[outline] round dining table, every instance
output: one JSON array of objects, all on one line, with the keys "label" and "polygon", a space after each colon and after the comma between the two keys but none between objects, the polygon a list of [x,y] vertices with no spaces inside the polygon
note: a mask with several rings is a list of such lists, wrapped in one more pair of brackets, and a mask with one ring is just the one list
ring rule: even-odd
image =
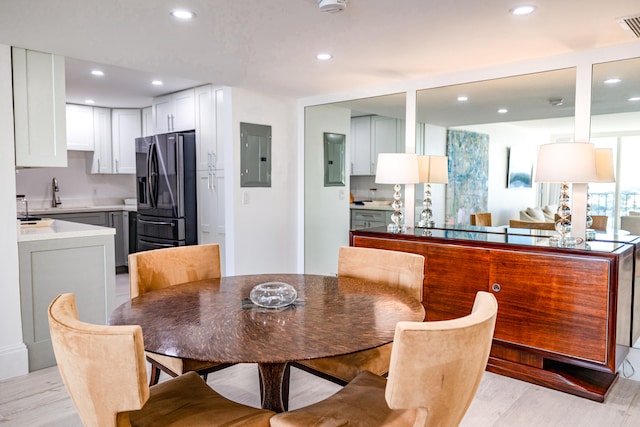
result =
[{"label": "round dining table", "polygon": [[[203,361],[227,363],[257,363],[260,375],[262,407],[279,412],[286,410],[287,403],[282,396],[287,362],[340,355],[377,347],[393,341],[396,323],[400,321],[424,321],[425,312],[421,302],[402,290],[354,278],[301,274],[268,274],[258,275],[232,276],[186,283],[143,294],[124,303],[114,310],[109,319],[109,325],[141,325],[145,350],[164,355]],[[268,282],[281,282],[293,286],[297,292],[297,299],[290,305],[276,309],[257,306],[249,298],[253,286]]]}]

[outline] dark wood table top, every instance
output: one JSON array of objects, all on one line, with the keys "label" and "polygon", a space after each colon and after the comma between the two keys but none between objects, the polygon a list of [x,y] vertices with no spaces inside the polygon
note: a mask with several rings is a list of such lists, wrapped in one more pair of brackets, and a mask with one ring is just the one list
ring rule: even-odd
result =
[{"label": "dark wood table top", "polygon": [[[166,355],[205,361],[235,363],[279,363],[344,354],[382,345],[392,341],[396,323],[400,321],[423,321],[424,309],[421,303],[405,292],[355,279],[313,275],[276,274],[262,275],[234,276],[188,283],[144,294],[119,306],[110,316],[109,324],[136,324],[141,326],[146,350]],[[266,309],[244,303],[255,285],[272,281],[286,282],[297,290],[299,302],[282,310]]]}]

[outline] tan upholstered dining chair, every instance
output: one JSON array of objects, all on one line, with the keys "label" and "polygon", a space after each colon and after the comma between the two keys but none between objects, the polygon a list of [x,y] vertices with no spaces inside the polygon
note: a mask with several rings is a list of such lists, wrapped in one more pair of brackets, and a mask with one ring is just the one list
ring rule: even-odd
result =
[{"label": "tan upholstered dining chair", "polygon": [[[406,291],[418,300],[422,301],[425,260],[423,256],[411,253],[370,248],[354,247],[340,247],[338,261],[338,277],[350,277],[362,279],[375,283],[380,283]],[[344,386],[361,372],[366,370],[382,376],[388,372],[392,343],[379,347],[354,353],[338,356],[294,362],[292,365]]]},{"label": "tan upholstered dining chair", "polygon": [[[128,256],[129,264],[130,297],[134,298],[144,293],[192,281],[217,278],[221,277],[219,244],[208,244],[206,245],[194,245],[159,249],[134,253]],[[204,362],[188,359],[176,358],[147,352],[146,357],[151,365],[150,385],[157,384],[161,371],[173,377],[189,371],[194,371],[203,376],[206,382],[208,373],[230,366],[229,364]]]},{"label": "tan upholstered dining chair", "polygon": [[457,426],[463,418],[475,395],[487,364],[493,336],[498,306],[494,296],[486,292],[478,292],[470,315],[453,320],[426,322],[399,322],[396,327],[388,379],[366,372],[361,373],[345,387],[325,400],[296,410],[275,415],[271,420],[271,427],[316,426],[381,426],[385,425],[402,426]]},{"label": "tan upholstered dining chair", "polygon": [[607,229],[608,216],[604,215],[592,215],[592,224],[590,228],[594,230],[602,231],[606,231]]},{"label": "tan upholstered dining chair", "polygon": [[124,426],[269,426],[269,420],[274,412],[250,407],[226,399],[214,391],[194,372],[170,379],[152,387],[148,387],[142,331],[139,325],[117,326],[96,325],[83,322],[78,319],[75,296],[69,293],[60,295],[53,300],[48,309],[49,324],[54,353],[62,379],[84,425],[93,427]]}]

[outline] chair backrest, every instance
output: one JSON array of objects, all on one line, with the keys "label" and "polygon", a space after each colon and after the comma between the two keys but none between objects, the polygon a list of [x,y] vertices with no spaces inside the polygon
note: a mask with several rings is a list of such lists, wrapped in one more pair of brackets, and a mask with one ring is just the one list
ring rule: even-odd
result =
[{"label": "chair backrest", "polygon": [[159,249],[133,253],[128,256],[129,264],[130,296],[132,298],[147,292],[187,282],[221,277],[219,244],[207,244],[205,245],[193,245]]},{"label": "chair backrest", "polygon": [[471,214],[470,217],[470,225],[485,226],[491,226],[492,224],[492,219],[491,214],[492,213],[489,212],[485,213],[481,213]]},{"label": "chair backrest", "polygon": [[509,227],[512,228],[538,229],[541,230],[555,230],[555,222],[542,222],[524,221],[511,219],[509,222]]},{"label": "chair backrest", "polygon": [[422,302],[425,261],[424,256],[417,254],[379,249],[358,247],[340,247],[338,261],[338,277],[350,277],[367,280],[372,282],[385,284],[402,289],[409,293],[415,298]]},{"label": "chair backrest", "polygon": [[594,230],[602,231],[606,231],[607,229],[608,216],[604,215],[592,215],[592,224],[590,228]]},{"label": "chair backrest", "polygon": [[426,418],[424,426],[458,426],[474,397],[486,367],[492,342],[498,306],[494,296],[486,292],[478,292],[470,315],[452,320],[427,322],[399,322],[396,327],[385,397],[390,409],[416,409],[419,417]]},{"label": "chair backrest", "polygon": [[141,409],[149,397],[142,333],[140,326],[109,326],[89,324],[78,320],[75,295],[68,293],[57,296],[50,305],[48,311],[49,327],[56,361],[63,381],[84,425],[101,427],[105,426],[128,425],[128,411]]}]

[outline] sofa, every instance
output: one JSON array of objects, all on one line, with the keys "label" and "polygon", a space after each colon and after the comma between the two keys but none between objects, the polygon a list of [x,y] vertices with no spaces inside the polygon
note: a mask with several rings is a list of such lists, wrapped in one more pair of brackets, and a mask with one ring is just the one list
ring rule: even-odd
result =
[{"label": "sofa", "polygon": [[640,235],[640,211],[629,211],[629,215],[621,216],[620,229],[629,231],[633,235]]},{"label": "sofa", "polygon": [[524,210],[520,210],[520,221],[539,222],[555,222],[554,217],[557,211],[558,207],[557,205],[547,205],[543,207],[529,207]]}]

